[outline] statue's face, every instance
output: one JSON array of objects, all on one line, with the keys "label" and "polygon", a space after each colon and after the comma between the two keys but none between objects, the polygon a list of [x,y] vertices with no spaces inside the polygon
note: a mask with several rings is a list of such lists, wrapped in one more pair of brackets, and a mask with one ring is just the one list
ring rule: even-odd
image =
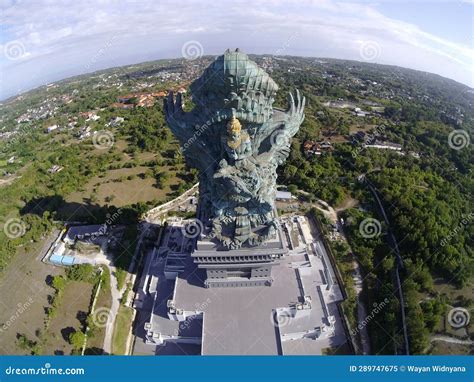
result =
[{"label": "statue's face", "polygon": [[242,139],[242,129],[240,121],[237,118],[233,117],[227,124],[227,145],[231,150],[235,150],[241,145]]},{"label": "statue's face", "polygon": [[235,137],[240,135],[242,128],[240,121],[237,118],[233,117],[232,118],[227,124],[227,132],[229,136]]}]

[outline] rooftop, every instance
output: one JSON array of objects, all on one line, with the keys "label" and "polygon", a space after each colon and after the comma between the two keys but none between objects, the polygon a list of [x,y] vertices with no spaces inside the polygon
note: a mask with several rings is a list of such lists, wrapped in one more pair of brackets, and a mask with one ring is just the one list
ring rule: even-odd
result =
[{"label": "rooftop", "polygon": [[[163,274],[164,261],[155,258],[154,265],[150,267],[150,273],[154,273],[158,280],[156,285],[157,297],[153,308],[152,331],[161,334],[165,337],[181,335],[183,323],[188,337],[191,332],[193,338],[202,337],[202,355],[231,354],[321,354],[323,348],[334,347],[345,343],[346,339],[336,303],[342,300],[341,293],[337,284],[329,288],[327,276],[332,270],[326,270],[327,262],[321,257],[319,245],[317,252],[307,244],[308,234],[311,230],[306,219],[300,219],[284,223],[293,234],[299,236],[298,245],[273,268],[273,286],[230,288],[204,288],[205,273],[194,264],[190,256],[186,257],[184,271],[174,281],[166,280]],[[185,312],[186,321],[177,321],[169,320],[166,309],[168,300],[172,300],[176,309]],[[310,306],[304,305],[305,301],[310,302]],[[333,331],[328,335],[325,331]]]},{"label": "rooftop", "polygon": [[81,239],[92,236],[96,236],[97,237],[105,235],[107,232],[108,227],[104,224],[105,225],[94,225],[74,226],[70,227],[67,232],[63,240],[72,242],[77,239]]}]

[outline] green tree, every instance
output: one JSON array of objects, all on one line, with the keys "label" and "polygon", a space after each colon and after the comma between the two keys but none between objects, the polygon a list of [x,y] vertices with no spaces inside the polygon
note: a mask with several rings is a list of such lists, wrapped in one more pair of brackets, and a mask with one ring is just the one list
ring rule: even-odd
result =
[{"label": "green tree", "polygon": [[59,293],[63,291],[66,285],[66,280],[63,276],[59,275],[55,276],[54,276],[52,280],[52,287]]},{"label": "green tree", "polygon": [[74,349],[78,350],[82,349],[86,337],[85,334],[81,331],[75,331],[69,335],[69,340],[70,344],[74,347]]}]

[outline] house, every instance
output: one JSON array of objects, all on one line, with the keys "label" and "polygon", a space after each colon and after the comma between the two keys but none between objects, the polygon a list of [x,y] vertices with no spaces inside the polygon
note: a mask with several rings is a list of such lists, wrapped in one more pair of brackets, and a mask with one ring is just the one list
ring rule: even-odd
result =
[{"label": "house", "polygon": [[122,117],[112,117],[107,125],[107,126],[111,126],[114,127],[119,125],[124,122],[124,118]]},{"label": "house", "polygon": [[317,143],[316,143],[314,147],[313,146],[314,154],[318,156],[319,156],[323,154],[324,153],[331,152],[334,150],[332,144],[328,141],[322,141]]},{"label": "house", "polygon": [[365,139],[366,135],[366,133],[362,131],[359,131],[352,135],[351,134],[351,138],[353,143],[357,143],[359,141],[363,141]]},{"label": "house", "polygon": [[136,98],[136,95],[132,94],[126,94],[128,95],[120,96],[117,99],[119,103],[126,103],[130,102],[133,98]]},{"label": "house", "polygon": [[49,170],[48,168],[48,172],[52,174],[60,172],[63,168],[62,166],[57,165],[53,165]]},{"label": "house", "polygon": [[48,127],[47,128],[47,132],[50,133],[55,130],[58,129],[59,126],[57,125],[52,125]]},{"label": "house", "polygon": [[291,201],[293,197],[292,196],[291,192],[285,191],[278,191],[277,189],[276,196],[276,200],[279,201]]},{"label": "house", "polygon": [[370,113],[366,111],[361,110],[359,107],[355,107],[354,110],[354,114],[359,117],[366,117],[364,116],[370,115]]},{"label": "house", "polygon": [[323,142],[317,143],[316,146],[316,151],[319,151],[320,153],[333,151],[333,147],[330,141],[323,141]]},{"label": "house", "polygon": [[81,116],[87,119],[85,120],[87,121],[96,121],[100,119],[100,116],[97,115],[95,111],[89,111],[87,112],[83,112],[79,114]]},{"label": "house", "polygon": [[91,113],[86,120],[87,121],[96,121],[100,119],[100,116],[96,115],[98,114],[92,113]]},{"label": "house", "polygon": [[333,147],[331,143],[332,142],[326,141],[317,142],[313,141],[305,141],[303,145],[304,151],[307,156],[314,155],[320,156],[324,153],[333,151]]},{"label": "house", "polygon": [[136,105],[139,107],[149,107],[153,106],[155,102],[155,98],[150,94],[143,94],[139,96],[138,95]]},{"label": "house", "polygon": [[[120,96],[117,99],[118,102],[111,105],[113,107],[124,109],[130,109],[136,107],[151,107],[155,104],[156,98],[162,98],[167,96],[167,91],[158,91],[160,92],[142,93],[131,93],[126,95]],[[183,87],[182,90],[186,91]]]},{"label": "house", "polygon": [[305,152],[308,151],[312,150],[314,146],[317,143],[314,141],[309,140],[311,141],[305,141],[303,144],[303,148]]},{"label": "house", "polygon": [[402,149],[402,145],[395,143],[389,142],[385,142],[378,140],[377,140],[372,144],[365,144],[364,147],[367,148],[386,149],[397,151],[401,151]]},{"label": "house", "polygon": [[90,136],[91,134],[91,128],[88,126],[86,127],[81,128],[79,132],[76,136],[81,140],[86,138]]},{"label": "house", "polygon": [[93,240],[98,237],[103,236],[107,234],[108,227],[104,224],[105,225],[96,225],[74,226],[70,227],[63,238],[63,241],[68,244],[74,244],[78,240],[82,241],[83,240],[91,239]]},{"label": "house", "polygon": [[115,108],[124,109],[132,109],[136,106],[134,104],[130,103],[122,103],[116,102],[118,103],[113,103],[111,106]]}]

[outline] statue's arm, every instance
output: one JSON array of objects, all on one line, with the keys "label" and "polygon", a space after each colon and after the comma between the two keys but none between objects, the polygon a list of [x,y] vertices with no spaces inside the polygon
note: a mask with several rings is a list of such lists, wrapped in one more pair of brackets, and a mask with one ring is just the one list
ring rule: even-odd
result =
[{"label": "statue's arm", "polygon": [[182,107],[183,103],[182,94],[178,93],[175,100],[174,94],[171,90],[168,95],[164,100],[164,110],[166,121],[173,133],[177,136],[181,143],[189,138],[185,137],[189,134],[189,129],[186,123],[187,116]]},{"label": "statue's arm", "polygon": [[185,112],[183,109],[183,101],[181,92],[177,94],[175,99],[173,92],[170,91],[167,97],[164,101],[164,108],[165,118],[168,125],[173,133],[179,140],[183,153],[190,158],[196,167],[204,169],[209,166],[212,158],[211,154],[207,153],[208,147],[202,138],[202,134],[197,134],[193,127],[194,125],[199,124],[194,114]]}]

